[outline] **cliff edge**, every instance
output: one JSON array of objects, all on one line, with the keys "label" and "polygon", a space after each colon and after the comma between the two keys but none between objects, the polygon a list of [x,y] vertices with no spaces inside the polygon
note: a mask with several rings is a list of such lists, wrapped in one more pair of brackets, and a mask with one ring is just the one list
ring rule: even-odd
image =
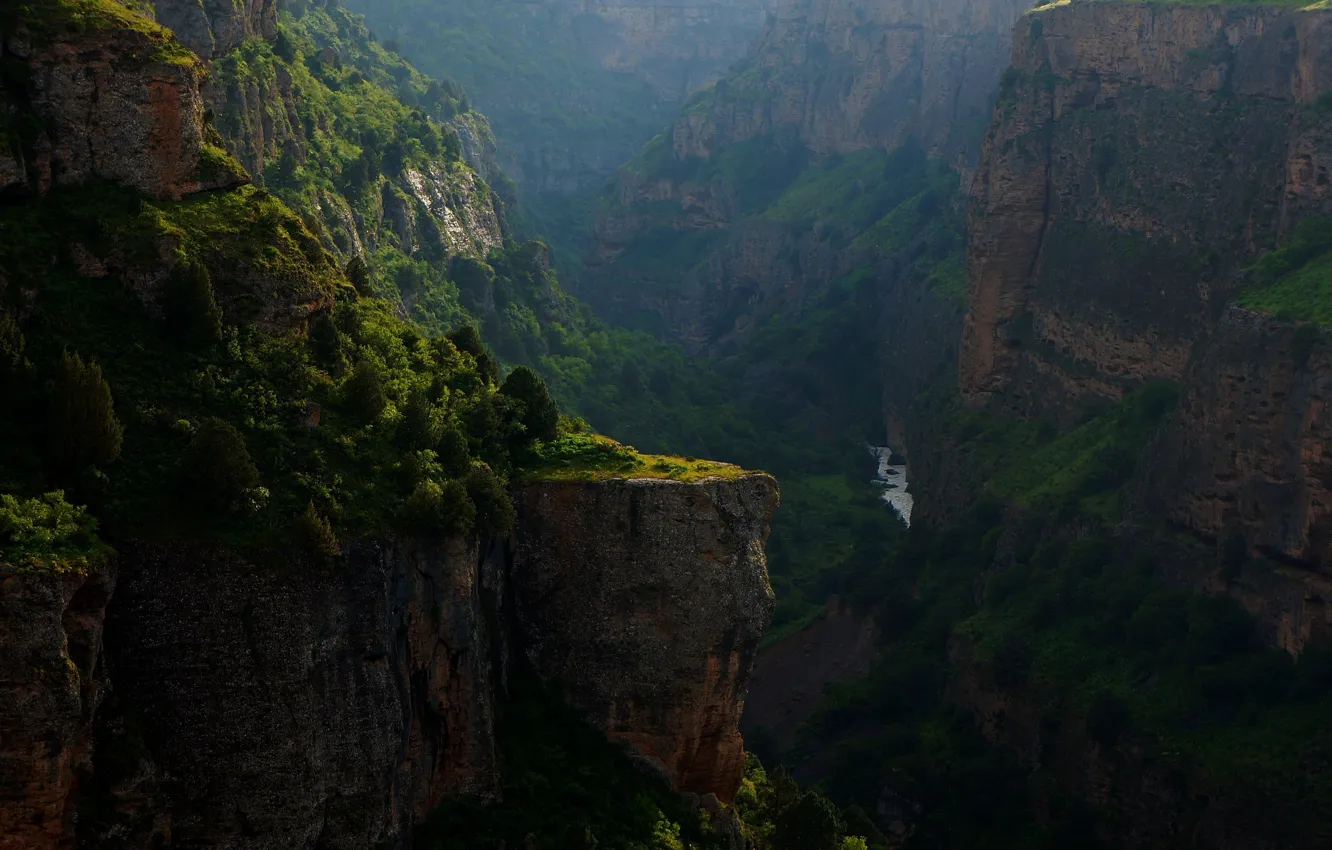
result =
[{"label": "cliff edge", "polygon": [[513,576],[515,611],[526,656],[540,676],[561,683],[568,701],[591,721],[665,772],[677,789],[731,800],[739,787],[744,762],[739,720],[758,643],[771,618],[775,598],[768,582],[763,546],[778,499],[775,481],[766,474],[693,483],[648,479],[595,482],[536,482],[518,492],[519,533]]}]

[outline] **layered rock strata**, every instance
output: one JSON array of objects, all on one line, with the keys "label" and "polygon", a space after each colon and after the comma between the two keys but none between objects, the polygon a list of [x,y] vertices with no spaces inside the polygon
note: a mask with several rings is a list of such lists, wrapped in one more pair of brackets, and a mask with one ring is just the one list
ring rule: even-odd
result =
[{"label": "layered rock strata", "polygon": [[1253,6],[1189,6],[1077,1],[1044,7],[1025,16],[1015,29],[1012,70],[1007,74],[976,176],[969,225],[969,308],[959,359],[962,394],[978,400],[999,394],[1018,412],[1071,415],[1088,400],[1114,398],[1148,378],[1181,378],[1194,341],[1208,330],[1243,280],[1238,272],[1304,217],[1332,212],[1332,122],[1316,101],[1332,87],[1332,11]]},{"label": "layered rock strata", "polygon": [[739,787],[744,763],[739,720],[758,642],[771,617],[775,598],[768,583],[763,546],[778,499],[774,480],[763,474],[730,481],[712,480],[693,485],[647,479],[596,483],[556,482],[532,484],[519,491],[519,530],[513,582],[516,616],[526,656],[540,676],[561,683],[568,701],[591,721],[665,773],[677,788],[730,801]]}]

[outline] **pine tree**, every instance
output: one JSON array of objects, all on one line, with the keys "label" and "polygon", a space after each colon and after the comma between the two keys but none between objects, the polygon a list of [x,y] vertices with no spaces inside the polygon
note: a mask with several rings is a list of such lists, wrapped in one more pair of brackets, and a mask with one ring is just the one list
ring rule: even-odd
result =
[{"label": "pine tree", "polygon": [[180,465],[180,479],[181,495],[201,508],[225,512],[238,512],[247,506],[249,493],[259,487],[259,473],[248,452],[243,437],[233,426],[221,420],[213,419],[200,424]]},{"label": "pine tree", "polygon": [[386,407],[388,402],[380,370],[371,361],[361,361],[355,366],[343,387],[343,402],[349,413],[363,424],[369,424],[378,419]]},{"label": "pine tree", "polygon": [[526,442],[554,440],[558,434],[559,410],[543,380],[530,368],[520,365],[505,379],[499,393],[523,403],[522,423],[524,427],[523,437]]},{"label": "pine tree", "polygon": [[305,511],[297,517],[296,528],[299,541],[305,550],[318,559],[327,561],[338,558],[341,553],[339,542],[328,519],[320,516],[311,501]]},{"label": "pine tree", "polygon": [[221,312],[217,306],[210,274],[204,264],[188,261],[177,265],[168,278],[163,296],[163,309],[170,333],[179,341],[192,345],[204,345],[220,340],[222,331]]},{"label": "pine tree", "polygon": [[108,462],[120,455],[124,428],[115,415],[112,394],[99,366],[91,361],[85,363],[77,353],[64,352],[56,376],[49,426],[50,459],[58,474],[67,476],[81,472],[86,468]]},{"label": "pine tree", "polygon": [[359,294],[368,296],[374,294],[369,268],[363,259],[354,255],[345,267],[345,275]]}]

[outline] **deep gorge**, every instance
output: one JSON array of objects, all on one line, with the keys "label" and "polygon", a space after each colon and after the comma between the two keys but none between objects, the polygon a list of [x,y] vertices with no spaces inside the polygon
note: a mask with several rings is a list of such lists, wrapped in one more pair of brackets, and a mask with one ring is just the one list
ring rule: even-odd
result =
[{"label": "deep gorge", "polygon": [[[1328,841],[1332,775],[1326,413],[1332,205],[1332,13],[1320,4],[841,0],[493,3],[325,0],[29,0],[0,17],[0,847],[856,848],[1317,848]],[[911,527],[882,502],[881,462],[865,446],[888,446],[910,472]]]}]

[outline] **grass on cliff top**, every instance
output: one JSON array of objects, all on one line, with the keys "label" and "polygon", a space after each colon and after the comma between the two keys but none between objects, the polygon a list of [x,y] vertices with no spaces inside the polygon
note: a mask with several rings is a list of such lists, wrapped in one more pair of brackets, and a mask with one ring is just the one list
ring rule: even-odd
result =
[{"label": "grass on cliff top", "polygon": [[1278,250],[1265,255],[1251,269],[1257,285],[1242,294],[1235,303],[1240,307],[1272,315],[1284,320],[1312,322],[1332,327],[1332,216],[1304,221]]},{"label": "grass on cliff top", "polygon": [[30,0],[0,11],[0,23],[8,30],[21,23],[40,36],[49,37],[61,32],[82,32],[117,29],[138,33],[147,37],[156,45],[153,53],[146,57],[126,57],[168,62],[190,66],[201,66],[201,60],[191,51],[176,40],[172,31],[125,4],[111,0]]},{"label": "grass on cliff top", "polygon": [[696,482],[712,478],[734,479],[751,474],[749,470],[732,464],[675,456],[644,454],[604,436],[586,433],[564,434],[554,441],[540,445],[536,452],[536,457],[523,476],[529,481],[599,481],[615,479],[662,479],[686,482]]}]

